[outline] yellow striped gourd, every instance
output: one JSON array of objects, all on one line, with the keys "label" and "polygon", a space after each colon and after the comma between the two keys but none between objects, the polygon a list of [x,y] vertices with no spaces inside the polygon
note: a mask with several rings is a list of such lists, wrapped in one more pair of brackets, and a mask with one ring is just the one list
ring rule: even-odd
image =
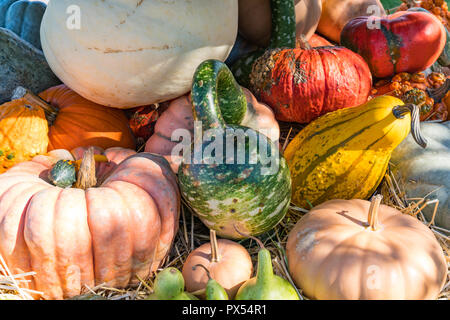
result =
[{"label": "yellow striped gourd", "polygon": [[288,145],[284,154],[291,172],[292,184],[292,203],[305,209],[331,199],[367,199],[375,190],[383,178],[385,173],[393,150],[406,138],[410,131],[417,143],[425,148],[426,144],[420,133],[419,116],[418,107],[412,104],[405,105],[400,99],[389,96],[379,96],[358,107],[343,109],[329,113],[317,119],[304,128]]}]

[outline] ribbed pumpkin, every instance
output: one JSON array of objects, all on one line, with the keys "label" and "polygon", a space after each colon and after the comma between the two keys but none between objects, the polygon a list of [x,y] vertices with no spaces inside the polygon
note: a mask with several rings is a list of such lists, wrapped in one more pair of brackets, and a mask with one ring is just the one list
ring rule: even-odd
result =
[{"label": "ribbed pumpkin", "polygon": [[48,150],[61,149],[73,149],[77,147],[93,145],[103,148],[119,147],[135,149],[135,141],[132,133],[129,127],[127,118],[122,110],[108,108],[94,103],[82,97],[65,85],[59,85],[48,89],[40,94],[40,98],[28,91],[20,94],[24,96],[27,101],[30,101],[44,109],[49,123],[49,141]]},{"label": "ribbed pumpkin", "polygon": [[[340,38],[340,44],[361,55],[368,63],[373,76],[379,78],[385,78],[401,72],[412,72],[423,71],[437,61],[446,44],[446,32],[444,27],[434,15],[426,12],[417,12],[403,11],[381,18],[377,18],[373,21],[369,21],[369,17],[358,17],[351,20],[344,26]],[[370,27],[374,23],[380,23],[380,28]]]},{"label": "ribbed pumpkin", "polygon": [[18,162],[30,160],[33,156],[47,152],[48,142],[49,144],[48,133],[48,124],[43,110],[37,105],[22,98],[8,102],[0,106],[0,174]]},{"label": "ribbed pumpkin", "polygon": [[370,71],[365,61],[358,55],[343,47],[325,47],[311,48],[305,40],[301,48],[289,49],[279,49],[269,50],[255,62],[250,78],[250,89],[260,101],[268,104],[273,109],[278,120],[292,122],[307,123],[326,113],[343,108],[354,107],[366,102],[372,86],[372,79]]},{"label": "ribbed pumpkin", "polygon": [[[155,126],[155,132],[146,143],[145,151],[162,155],[168,160],[175,172],[177,172],[182,156],[172,154],[173,148],[180,142],[172,140],[172,136],[175,130],[180,129],[185,129],[190,131],[193,136],[194,130],[194,119],[190,97],[186,95],[170,102],[167,110],[162,113]],[[272,141],[277,142],[279,138],[280,132],[279,126],[274,116],[273,112],[266,104],[258,102],[248,89],[242,88],[247,100],[247,107],[245,111],[245,115],[238,124],[248,127],[261,132],[269,137]]]},{"label": "ribbed pumpkin", "polygon": [[41,51],[40,34],[40,25],[46,8],[46,4],[44,1],[28,0],[0,0],[0,27],[8,29],[16,33],[19,37],[28,42]]},{"label": "ribbed pumpkin", "polygon": [[[96,148],[109,162],[94,163],[93,149],[78,149],[71,153],[66,150],[51,151],[49,156],[39,155],[31,161],[19,163],[0,176],[0,253],[13,274],[19,274],[33,271],[37,273],[22,285],[44,292],[44,299],[61,299],[79,295],[85,285],[91,287],[101,283],[114,287],[123,287],[138,281],[136,275],[145,278],[158,268],[170,248],[178,227],[180,198],[175,176],[166,160],[159,156],[146,153],[137,154],[134,150],[118,148],[104,150]],[[74,161],[79,154],[83,155],[75,188],[62,188],[53,186],[47,178],[49,171],[59,159]]]},{"label": "ribbed pumpkin", "polygon": [[375,190],[383,178],[392,152],[406,137],[411,129],[417,142],[423,146],[426,144],[420,134],[419,119],[419,108],[413,105],[405,105],[400,99],[386,95],[377,97],[358,107],[344,109],[329,113],[312,122],[301,131],[289,144],[284,153],[290,169],[293,189],[292,202],[299,207],[309,208],[331,199],[367,199]]},{"label": "ribbed pumpkin", "polygon": [[376,195],[371,202],[357,199],[349,200],[334,200],[328,201],[314,208],[302,218],[289,233],[286,249],[290,275],[308,298],[326,300],[358,300],[413,299],[417,300],[428,299],[436,299],[444,285],[447,277],[447,263],[442,249],[431,230],[417,219],[386,205],[380,205],[381,197]]}]

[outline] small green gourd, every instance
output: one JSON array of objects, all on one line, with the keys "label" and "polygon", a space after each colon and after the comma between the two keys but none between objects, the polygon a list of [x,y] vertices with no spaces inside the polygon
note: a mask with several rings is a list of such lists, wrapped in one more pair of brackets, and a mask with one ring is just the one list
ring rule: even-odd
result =
[{"label": "small green gourd", "polygon": [[49,172],[48,177],[51,182],[57,187],[66,188],[71,187],[75,183],[77,179],[75,166],[73,162],[66,160],[60,160],[56,162],[56,163]]},{"label": "small green gourd", "polygon": [[208,281],[205,290],[206,300],[229,300],[228,294],[225,290],[217,281],[212,278],[209,271],[206,267],[201,264],[198,264],[191,268],[195,271],[196,267],[200,267],[204,269],[207,274],[209,280]]},{"label": "small green gourd", "polygon": [[258,253],[257,276],[246,281],[239,289],[234,300],[300,300],[299,296],[295,288],[286,280],[274,274],[272,264],[270,251],[266,249],[261,241],[253,236],[248,238],[255,239],[261,248]]},{"label": "small green gourd", "polygon": [[156,276],[154,284],[154,292],[146,300],[197,300],[199,299],[189,293],[184,291],[185,282],[181,272],[177,268],[169,267],[158,273]]}]

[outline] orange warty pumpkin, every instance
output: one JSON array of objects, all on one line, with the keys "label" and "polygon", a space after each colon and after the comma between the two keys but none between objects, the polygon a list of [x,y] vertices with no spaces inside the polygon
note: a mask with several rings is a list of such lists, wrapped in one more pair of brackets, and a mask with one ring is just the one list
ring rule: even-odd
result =
[{"label": "orange warty pumpkin", "polygon": [[375,196],[372,202],[357,199],[351,200],[330,200],[314,208],[299,220],[288,236],[286,250],[290,273],[294,281],[307,297],[314,299],[361,300],[378,299],[436,299],[444,285],[447,277],[447,263],[442,249],[431,230],[416,218],[385,205],[380,205],[381,196]]},{"label": "orange warty pumpkin", "polygon": [[40,99],[28,91],[24,96],[26,100],[31,101],[43,108],[49,121],[49,141],[48,150],[61,149],[66,149],[70,150],[82,146],[87,146],[94,145],[102,148],[119,147],[135,149],[136,144],[125,114],[122,110],[105,107],[92,102],[82,97],[65,85],[60,85],[48,89],[40,94]]},{"label": "orange warty pumpkin", "polygon": [[[93,148],[86,151],[79,149],[71,153],[65,150],[52,150],[48,156],[38,155],[32,161],[22,162],[0,175],[0,251],[13,275],[32,271],[36,272],[28,284],[29,288],[44,292],[44,299],[61,299],[79,295],[84,285],[93,286],[102,283],[115,287],[124,287],[137,281],[136,275],[145,278],[158,268],[170,248],[178,227],[180,197],[175,176],[166,160],[158,155],[143,153],[136,154],[134,150],[118,148],[98,149],[109,161],[93,164]],[[82,185],[84,181],[92,182],[82,188],[62,188],[52,185],[47,178],[50,169],[61,159],[73,161],[83,154],[76,185]]]},{"label": "orange warty pumpkin", "polygon": [[0,174],[18,162],[29,160],[35,155],[47,152],[48,142],[48,127],[44,112],[37,104],[27,102],[24,98],[8,102],[0,106]]}]

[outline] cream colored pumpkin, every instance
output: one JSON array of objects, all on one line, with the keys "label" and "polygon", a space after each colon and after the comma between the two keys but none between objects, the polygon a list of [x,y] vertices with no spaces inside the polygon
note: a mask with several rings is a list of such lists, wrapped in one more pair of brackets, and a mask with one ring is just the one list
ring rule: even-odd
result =
[{"label": "cream colored pumpkin", "polygon": [[292,278],[309,298],[322,300],[339,299],[337,300],[402,299],[436,299],[447,278],[447,269],[446,260],[442,249],[431,230],[416,218],[385,205],[380,205],[381,197],[376,195],[371,202],[357,199],[349,200],[330,200],[314,208],[300,220],[290,232],[286,246],[287,257]]},{"label": "cream colored pumpkin", "polygon": [[[53,72],[68,86],[82,96],[98,104],[120,108],[129,108],[164,101],[181,96],[189,91],[195,68],[205,59],[216,59],[224,61],[230,52],[237,36],[238,22],[238,0],[197,0],[193,1],[181,0],[160,1],[152,0],[58,0],[50,2],[44,15],[41,27],[41,41],[45,56]],[[79,8],[80,25],[77,29],[77,8]]]}]

